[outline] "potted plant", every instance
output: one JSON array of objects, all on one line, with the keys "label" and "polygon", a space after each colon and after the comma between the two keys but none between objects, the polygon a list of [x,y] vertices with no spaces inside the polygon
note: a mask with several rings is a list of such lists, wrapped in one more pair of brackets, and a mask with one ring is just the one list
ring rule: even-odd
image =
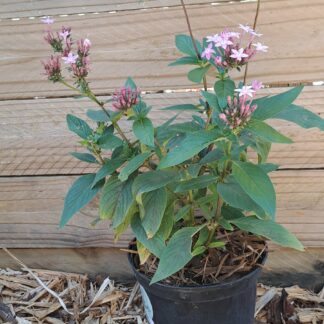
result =
[{"label": "potted plant", "polygon": [[[274,96],[256,97],[262,86],[261,82],[253,81],[251,85],[233,81],[230,74],[233,69],[239,70],[259,52],[266,52],[267,48],[256,39],[260,36],[249,26],[240,25],[239,29],[234,31],[227,30],[199,41],[185,35],[176,35],[176,46],[183,55],[170,65],[190,64],[196,67],[187,74],[190,81],[206,83],[206,74],[214,76],[213,89],[201,91],[196,102],[164,108],[178,113],[161,125],[153,125],[149,115],[151,108],[145,101],[138,87],[131,78],[107,100],[96,97],[88,83],[90,40],[82,39],[73,44],[70,29],[63,27],[60,32],[47,31],[45,39],[55,51],[48,61],[43,62],[48,80],[68,86],[98,105],[99,110],[89,110],[86,115],[94,121],[92,125],[73,115],[67,115],[68,128],[80,137],[80,142],[87,152],[83,153],[70,153],[77,159],[98,165],[98,172],[80,176],[73,184],[66,196],[60,225],[65,226],[74,214],[99,194],[99,219],[110,219],[117,240],[128,227],[132,228],[135,238],[130,244],[129,262],[141,287],[148,318],[155,323],[241,323],[253,323],[257,279],[267,255],[266,239],[287,247],[303,251],[303,246],[294,235],[275,221],[276,201],[275,192],[269,174],[279,166],[266,162],[272,143],[291,143],[292,141],[266,123],[268,119],[284,119],[306,128],[323,126],[323,119],[293,102],[302,91],[302,85]],[[192,120],[178,122],[176,117],[184,111],[192,112]],[[63,76],[61,64],[66,64],[74,84],[69,83]],[[128,134],[120,124],[121,120],[126,121]]]}]

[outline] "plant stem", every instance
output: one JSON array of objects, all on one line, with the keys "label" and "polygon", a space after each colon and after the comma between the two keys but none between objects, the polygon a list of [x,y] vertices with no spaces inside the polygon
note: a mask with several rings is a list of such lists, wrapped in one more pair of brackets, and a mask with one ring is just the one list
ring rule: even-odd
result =
[{"label": "plant stem", "polygon": [[118,123],[111,120],[111,117],[109,113],[104,107],[104,103],[99,101],[97,98],[89,88],[89,93],[83,93],[77,88],[69,84],[63,80],[60,81],[60,82],[67,87],[73,90],[85,95],[91,100],[100,106],[100,107],[107,116],[108,118],[112,123],[114,127],[118,133],[127,144],[131,147],[132,145],[125,135],[124,133],[119,126]]},{"label": "plant stem", "polygon": [[[255,16],[253,25],[253,29],[255,30],[257,25],[257,22],[259,14],[261,0],[258,0],[257,3],[256,13]],[[244,80],[243,82],[245,86],[246,83],[247,76],[248,70],[248,62],[245,67]]]},{"label": "plant stem", "polygon": [[[186,20],[187,25],[194,48],[198,59],[200,60],[201,58],[201,56],[198,50],[193,34],[189,18],[184,1],[185,0],[180,0],[184,13]],[[207,108],[207,113],[208,117],[206,125],[206,129],[211,119],[211,114],[208,102],[206,102]],[[205,91],[207,91],[207,80],[205,75],[203,78],[203,86]]]}]

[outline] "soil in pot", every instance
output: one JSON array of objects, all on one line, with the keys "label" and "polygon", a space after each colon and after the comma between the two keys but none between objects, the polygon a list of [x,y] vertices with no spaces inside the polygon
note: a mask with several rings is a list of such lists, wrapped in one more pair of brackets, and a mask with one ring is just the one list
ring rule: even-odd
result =
[{"label": "soil in pot", "polygon": [[[156,324],[252,324],[254,320],[254,313],[256,294],[256,283],[266,256],[266,246],[263,240],[259,238],[240,231],[228,232],[223,231],[218,233],[218,238],[226,241],[225,249],[211,249],[202,257],[193,259],[185,268],[172,276],[156,284],[149,285],[150,279],[154,274],[159,261],[152,257],[143,265],[139,266],[138,255],[129,253],[129,260],[134,271],[136,278],[142,286],[143,298],[148,317]],[[135,247],[133,243],[132,250]]]}]

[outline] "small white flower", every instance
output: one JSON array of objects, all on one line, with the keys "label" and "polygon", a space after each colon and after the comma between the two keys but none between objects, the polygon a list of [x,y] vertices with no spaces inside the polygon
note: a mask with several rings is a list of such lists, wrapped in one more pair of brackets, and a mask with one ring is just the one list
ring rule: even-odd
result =
[{"label": "small white flower", "polygon": [[252,89],[252,86],[243,86],[243,87],[239,89],[234,89],[236,90],[234,91],[239,93],[239,97],[244,96],[248,96],[253,97],[253,95],[255,92],[256,91]]},{"label": "small white flower", "polygon": [[265,52],[269,51],[268,50],[268,46],[266,46],[262,44],[259,42],[257,43],[255,43],[252,45],[256,47],[256,51]]}]

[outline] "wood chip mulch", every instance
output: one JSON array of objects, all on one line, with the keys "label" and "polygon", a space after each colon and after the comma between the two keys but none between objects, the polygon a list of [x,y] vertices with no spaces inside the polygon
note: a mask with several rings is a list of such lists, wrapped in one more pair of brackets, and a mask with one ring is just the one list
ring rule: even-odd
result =
[{"label": "wood chip mulch", "polygon": [[[107,278],[99,278],[91,281],[86,275],[28,268],[17,260],[21,267],[21,271],[16,271],[9,269],[0,269],[0,323],[14,323],[23,324],[38,323],[61,324],[71,323],[94,324],[116,323],[125,324],[147,324],[141,299],[139,285],[128,285],[118,284]],[[257,292],[256,315],[255,324],[267,323],[272,324],[295,324],[299,323],[324,324],[324,287],[318,294],[295,286],[282,289],[259,284]]]}]

